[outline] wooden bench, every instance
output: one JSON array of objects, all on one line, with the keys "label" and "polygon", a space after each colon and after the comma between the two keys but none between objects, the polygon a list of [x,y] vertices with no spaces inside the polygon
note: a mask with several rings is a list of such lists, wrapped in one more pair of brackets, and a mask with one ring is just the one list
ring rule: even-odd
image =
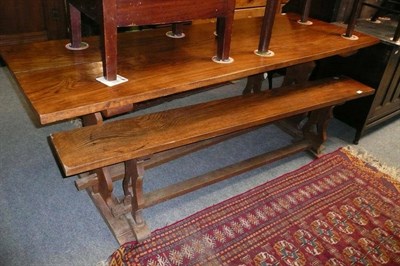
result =
[{"label": "wooden bench", "polygon": [[[311,82],[305,85],[298,85],[223,99],[105,123],[52,134],[51,141],[64,172],[68,176],[91,171],[85,178],[94,193],[100,195],[104,202],[100,209],[111,227],[123,216],[128,217],[131,212],[132,217],[128,218],[134,231],[134,236],[139,240],[149,237],[150,232],[142,216],[142,210],[150,206],[260,166],[300,151],[311,150],[317,153],[326,138],[326,126],[333,106],[353,99],[372,94],[374,90],[351,79],[343,77]],[[210,144],[213,139],[225,138],[255,127],[297,115],[309,111],[308,119],[301,130],[303,136],[291,145],[238,163],[155,191],[144,193],[142,189],[144,169],[152,158],[161,155],[157,160],[166,161],[165,157],[176,158],[177,150],[194,150],[193,146],[202,143]],[[120,199],[113,196],[111,166],[124,162],[126,171],[122,181],[124,197]],[[127,234],[114,232],[118,240],[118,234]]]}]

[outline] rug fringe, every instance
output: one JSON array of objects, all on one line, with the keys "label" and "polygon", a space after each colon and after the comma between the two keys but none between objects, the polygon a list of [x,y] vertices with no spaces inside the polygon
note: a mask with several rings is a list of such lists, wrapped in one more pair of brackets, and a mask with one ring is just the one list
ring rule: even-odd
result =
[{"label": "rug fringe", "polygon": [[99,261],[98,264],[97,262],[95,266],[105,266],[110,265],[106,262],[108,261]]},{"label": "rug fringe", "polygon": [[372,155],[370,154],[364,149],[360,147],[346,146],[347,147],[343,147],[343,149],[352,155],[360,159],[366,163],[367,163],[375,168],[389,176],[390,181],[400,190],[400,168],[393,167],[381,162],[376,158]]}]

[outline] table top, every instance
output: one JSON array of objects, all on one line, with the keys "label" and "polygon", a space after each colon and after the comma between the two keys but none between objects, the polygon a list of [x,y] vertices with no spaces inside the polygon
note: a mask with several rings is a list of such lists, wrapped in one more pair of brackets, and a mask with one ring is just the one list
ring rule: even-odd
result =
[{"label": "table top", "polygon": [[95,79],[103,75],[98,36],[83,39],[90,44],[88,49],[80,51],[70,51],[65,48],[66,40],[49,41],[3,48],[0,53],[38,117],[41,124],[47,124],[125,105],[144,101],[225,82],[276,69],[340,54],[345,54],[378,43],[379,39],[360,33],[354,33],[360,38],[355,41],[345,39],[340,36],[346,30],[341,27],[315,20],[311,26],[301,25],[296,22],[300,16],[293,14],[278,15],[275,21],[270,45],[270,49],[276,54],[272,57],[259,57],[253,53],[258,46],[262,18],[239,19],[234,21],[230,55],[235,61],[230,64],[217,64],[210,59],[216,53],[216,42],[213,33],[216,25],[211,23],[184,26],[186,37],[182,39],[172,39],[165,36],[166,28],[138,32],[122,33],[118,34],[118,73],[129,81],[109,88]]}]

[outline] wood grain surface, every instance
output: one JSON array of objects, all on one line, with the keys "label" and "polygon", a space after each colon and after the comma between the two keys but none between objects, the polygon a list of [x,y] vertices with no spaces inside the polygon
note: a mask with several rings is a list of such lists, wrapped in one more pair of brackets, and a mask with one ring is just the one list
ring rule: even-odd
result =
[{"label": "wood grain surface", "polygon": [[131,159],[138,158],[199,141],[274,121],[309,111],[334,105],[349,100],[372,94],[374,90],[352,79],[342,78],[338,80],[333,79],[317,81],[303,86],[295,86],[271,90],[260,93],[223,99],[156,113],[81,128],[69,131],[52,134],[51,139],[66,175],[72,175]]},{"label": "wood grain surface", "polygon": [[1,50],[1,55],[14,75],[26,97],[31,104],[41,123],[45,124],[143,101],[241,78],[267,71],[353,51],[378,43],[377,39],[357,32],[359,40],[351,41],[340,37],[346,29],[315,20],[313,26],[305,26],[297,23],[299,16],[292,14],[286,16],[278,15],[274,24],[270,49],[276,53],[274,57],[259,57],[253,53],[257,49],[260,31],[261,18],[239,19],[234,22],[230,56],[236,61],[230,64],[216,64],[211,59],[215,52],[216,41],[214,36],[215,24],[185,25],[186,38],[180,39],[165,38],[166,29],[118,34],[118,49],[119,53],[118,64],[119,74],[130,81],[113,87],[108,87],[94,79],[102,75],[102,68],[98,38],[92,37],[86,40],[90,46],[86,51],[70,51],[64,48],[66,40],[46,42],[10,47]]}]

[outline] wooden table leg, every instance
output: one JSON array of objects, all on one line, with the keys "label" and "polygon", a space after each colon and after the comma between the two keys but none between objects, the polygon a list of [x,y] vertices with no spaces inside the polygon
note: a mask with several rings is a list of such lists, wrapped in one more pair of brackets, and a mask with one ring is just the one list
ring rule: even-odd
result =
[{"label": "wooden table leg", "polygon": [[284,86],[296,84],[303,84],[308,81],[316,65],[314,61],[310,62],[309,62],[292,66],[286,68],[286,74],[283,81],[282,86]]},{"label": "wooden table leg", "polygon": [[100,112],[96,112],[96,113],[86,115],[81,118],[82,120],[82,124],[83,126],[98,125],[103,123],[103,118],[101,113]]},{"label": "wooden table leg", "polygon": [[260,74],[258,74],[250,76],[247,78],[247,82],[245,87],[243,91],[243,94],[246,94],[259,92],[261,91],[262,83],[264,79],[264,74],[262,73]]}]

